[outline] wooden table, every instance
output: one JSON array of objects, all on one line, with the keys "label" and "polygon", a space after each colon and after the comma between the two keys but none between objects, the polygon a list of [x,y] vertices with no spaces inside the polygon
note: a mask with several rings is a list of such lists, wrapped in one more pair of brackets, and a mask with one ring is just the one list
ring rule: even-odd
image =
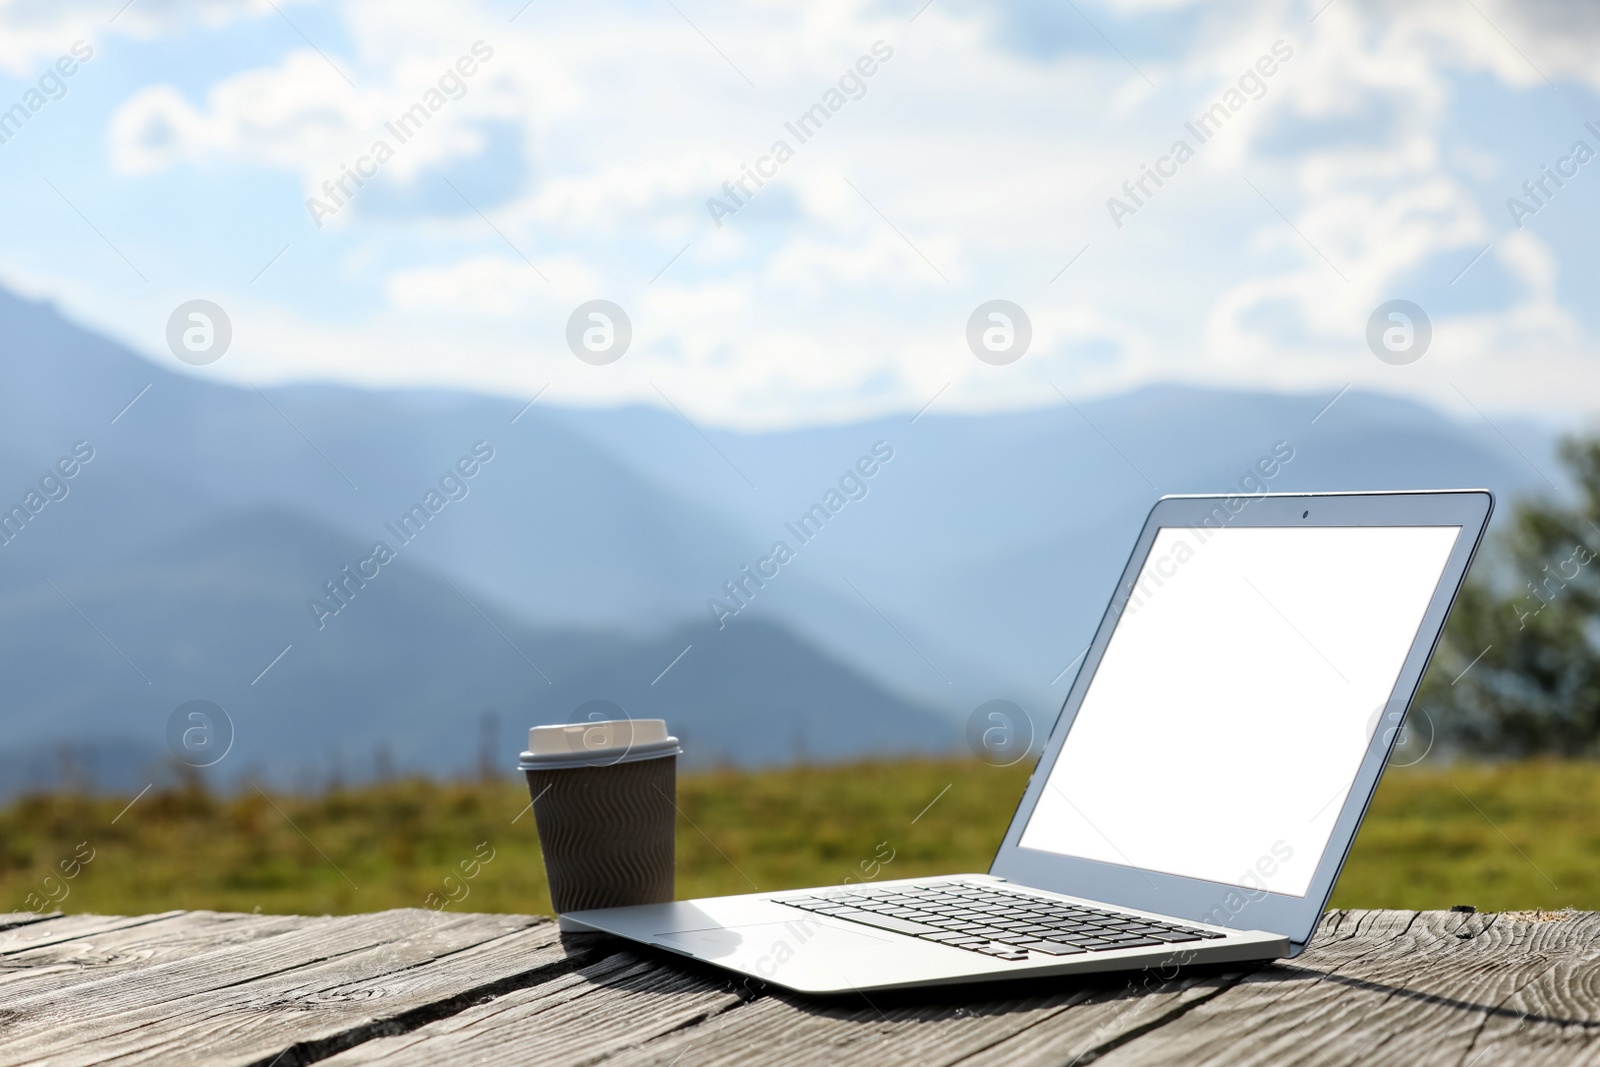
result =
[{"label": "wooden table", "polygon": [[1190,972],[1168,981],[1143,973],[906,994],[815,1000],[745,989],[724,973],[595,935],[561,935],[547,918],[404,910],[336,918],[176,912],[137,917],[0,915],[0,1064],[195,1063],[274,1065],[659,1064],[860,1064],[877,1067],[959,1064],[1452,1064],[1570,1064],[1600,1062],[1600,914],[1586,913],[1331,912],[1310,949],[1294,962]]}]

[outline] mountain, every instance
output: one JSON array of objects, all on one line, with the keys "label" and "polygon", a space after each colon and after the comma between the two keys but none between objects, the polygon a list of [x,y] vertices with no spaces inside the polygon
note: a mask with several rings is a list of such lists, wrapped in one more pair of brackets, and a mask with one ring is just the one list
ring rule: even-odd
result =
[{"label": "mountain", "polygon": [[[494,709],[508,753],[521,727],[564,718],[589,699],[613,700],[632,714],[665,714],[704,761],[763,762],[948,746],[972,707],[995,697],[1016,701],[1047,729],[1148,507],[1160,493],[1230,491],[1274,447],[1294,454],[1267,487],[1277,490],[1485,486],[1507,495],[1543,488],[1552,435],[1533,423],[1455,419],[1408,401],[1351,390],[1337,397],[1156,386],[1109,398],[992,415],[925,414],[760,433],[696,426],[665,408],[585,410],[442,390],[379,391],[327,385],[240,389],[149,359],[65,321],[51,307],[0,293],[0,507],[48,499],[0,544],[0,775],[52,774],[64,739],[100,768],[108,751],[165,752],[165,719],[186,699],[213,699],[236,720],[238,747],[226,766],[281,777],[341,763],[354,774],[381,744],[403,768],[449,773],[472,763],[485,710]],[[397,558],[370,570],[378,541]],[[344,606],[325,583],[351,581]],[[65,457],[75,476],[43,478]]]},{"label": "mountain", "polygon": [[[750,528],[746,557],[762,549],[878,440],[891,443],[896,455],[871,481],[867,498],[850,504],[804,552],[796,582],[788,574],[754,600],[752,614],[771,613],[843,659],[874,670],[922,699],[965,712],[988,698],[1008,698],[1049,722],[1072,679],[1060,674],[1089,641],[1150,505],[1162,493],[1237,492],[1245,475],[1280,442],[1294,454],[1266,487],[1277,492],[1486,486],[1505,497],[1546,488],[1541,472],[1557,473],[1549,430],[1515,420],[1462,423],[1409,401],[1352,391],[1337,397],[1246,393],[1161,385],[1096,401],[988,416],[926,414],[760,434],[706,429],[712,446],[682,438],[675,414],[648,409],[558,413],[570,427],[650,480]],[[858,588],[906,637],[871,616],[862,627],[838,606],[861,603]],[[748,474],[760,492],[740,483],[719,452]]]},{"label": "mountain", "polygon": [[[113,775],[123,785],[151,768],[175,708],[199,699],[223,708],[234,739],[222,776],[292,781],[315,773],[364,772],[373,753],[405,770],[450,774],[471,769],[486,713],[505,725],[490,761],[509,771],[528,725],[567,721],[593,700],[633,717],[665,717],[686,744],[688,764],[785,762],[797,750],[830,760],[877,752],[946,751],[957,742],[949,723],[825,656],[781,627],[754,621],[731,626],[714,641],[677,628],[646,638],[602,630],[538,628],[476,600],[406,556],[405,546],[361,583],[328,567],[328,559],[362,560],[362,544],[292,513],[268,510],[235,515],[104,567],[10,584],[0,608],[6,667],[7,734],[14,749],[10,770],[23,783],[51,775],[65,745],[88,773]],[[306,605],[313,596],[336,610],[317,617]],[[331,578],[340,578],[343,604],[323,591]],[[117,761],[105,749],[125,745],[130,759]]]}]

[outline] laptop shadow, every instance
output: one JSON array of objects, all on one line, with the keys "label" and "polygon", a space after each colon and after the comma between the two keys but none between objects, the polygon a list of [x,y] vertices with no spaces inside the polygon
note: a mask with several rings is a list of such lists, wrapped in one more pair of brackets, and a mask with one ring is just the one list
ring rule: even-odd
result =
[{"label": "laptop shadow", "polygon": [[[823,995],[798,993],[654,947],[602,934],[562,935],[573,951],[581,951],[593,962],[621,957],[605,974],[595,974],[590,980],[609,989],[652,995],[683,995],[722,991],[751,1002],[770,997],[810,1016],[865,1024],[911,1018],[997,1017],[1019,1012],[1081,1004],[1123,1004],[1120,1013],[1139,1011],[1138,1005],[1193,988],[1209,988],[1216,996],[1242,983],[1303,984],[1322,982],[1482,1018],[1600,1031],[1600,1020],[1588,1020],[1514,1009],[1495,1003],[1483,1003],[1399,985],[1311,969],[1288,961],[1194,965],[1176,969],[1122,971],[977,982],[899,990],[857,991]],[[1163,1018],[1171,1011],[1187,1011],[1193,1001],[1183,1001],[1150,1017]]]}]

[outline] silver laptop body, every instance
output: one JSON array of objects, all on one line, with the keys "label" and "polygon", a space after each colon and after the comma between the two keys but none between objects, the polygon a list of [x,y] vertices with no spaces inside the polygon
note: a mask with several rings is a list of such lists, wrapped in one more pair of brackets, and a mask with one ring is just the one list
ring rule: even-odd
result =
[{"label": "silver laptop body", "polygon": [[1281,958],[1301,952],[1314,931],[1492,511],[1492,494],[1475,491],[1164,497],[1152,508],[989,873],[917,878],[573,912],[559,916],[563,929],[604,932],[710,963],[763,983],[819,994]]}]

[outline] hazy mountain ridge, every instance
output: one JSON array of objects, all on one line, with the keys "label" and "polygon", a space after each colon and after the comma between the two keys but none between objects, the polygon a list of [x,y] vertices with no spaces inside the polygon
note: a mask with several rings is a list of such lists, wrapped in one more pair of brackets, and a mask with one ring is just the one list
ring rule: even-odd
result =
[{"label": "hazy mountain ridge", "polygon": [[145,774],[174,707],[201,698],[223,706],[236,731],[236,750],[221,770],[283,781],[337,764],[367,774],[367,755],[383,747],[401,769],[443,773],[470,770],[480,746],[481,718],[497,717],[499,762],[509,770],[528,724],[565,720],[586,700],[610,700],[632,716],[665,716],[691,745],[689,762],[782,763],[785,743],[799,735],[819,757],[948,749],[955,738],[944,722],[817,652],[780,627],[754,622],[730,626],[719,640],[698,642],[670,671],[662,672],[696,635],[670,631],[649,639],[593,629],[539,629],[465,595],[402,556],[347,601],[339,616],[318,621],[306,606],[328,557],[354,557],[359,544],[289,512],[263,511],[232,516],[178,538],[173,544],[59,581],[12,585],[0,610],[7,662],[4,716],[15,759],[8,772],[37,781],[40,763],[50,773],[62,740],[86,743],[85,766],[106,767],[105,742],[125,743]]},{"label": "hazy mountain ridge", "polygon": [[[1227,491],[1280,441],[1295,451],[1268,488],[1306,490],[1484,485],[1503,493],[1544,487],[1541,476],[1499,438],[1504,429],[1540,468],[1552,471],[1549,434],[1530,424],[1471,425],[1393,397],[1276,395],[1162,386],[1070,406],[988,415],[925,414],[759,434],[704,427],[713,447],[672,411],[638,407],[593,411],[445,391],[375,391],[311,384],[258,392],[178,374],[61,320],[51,308],[0,294],[0,503],[23,492],[79,439],[92,443],[96,456],[0,555],[0,629],[8,686],[0,699],[1,749],[46,754],[61,736],[161,738],[166,715],[183,699],[214,699],[239,717],[240,750],[229,762],[276,771],[369,750],[377,733],[392,741],[400,764],[439,772],[469,763],[483,709],[496,709],[508,751],[527,723],[560,720],[585,699],[614,699],[633,714],[664,713],[711,758],[771,762],[804,752],[817,758],[948,745],[952,720],[995,696],[1016,700],[1047,726],[1071,676],[1060,674],[1087,641],[1144,515],[1159,492]],[[852,499],[722,629],[708,604],[753,565],[879,441],[894,453]],[[389,528],[477,446],[494,455],[408,544]],[[381,540],[398,554],[323,623],[309,607]],[[652,686],[649,682],[688,645],[694,647]]]}]

